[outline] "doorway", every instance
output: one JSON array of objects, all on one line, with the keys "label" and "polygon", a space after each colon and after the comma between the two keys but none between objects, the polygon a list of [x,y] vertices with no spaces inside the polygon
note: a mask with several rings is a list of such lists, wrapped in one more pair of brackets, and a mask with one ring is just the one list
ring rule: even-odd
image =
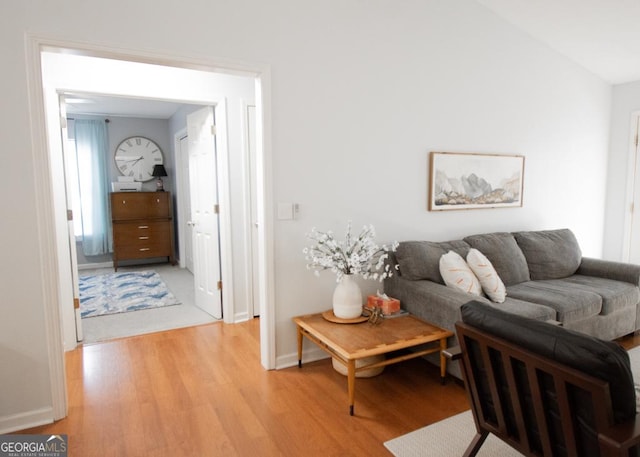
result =
[{"label": "doorway", "polygon": [[[60,91],[90,94],[100,93],[104,96],[135,99],[142,101],[161,99],[191,105],[206,105],[218,107],[224,115],[219,116],[217,129],[216,142],[219,150],[216,159],[220,177],[218,186],[220,208],[227,208],[219,213],[221,256],[221,270],[224,283],[222,290],[222,302],[224,322],[231,323],[249,318],[246,282],[249,278],[243,278],[241,273],[248,270],[243,263],[248,261],[238,256],[232,261],[231,253],[247,252],[250,239],[230,233],[232,225],[236,229],[248,226],[249,214],[231,209],[250,207],[246,202],[248,195],[245,184],[248,173],[244,168],[241,117],[242,104],[246,98],[255,98],[255,80],[251,78],[213,73],[205,75],[187,69],[176,75],[176,69],[108,59],[55,53],[43,53],[43,76],[50,92]],[[59,120],[53,114],[59,109],[46,98],[45,103],[52,124]],[[65,340],[71,336],[73,323],[69,315],[65,320]],[[185,126],[187,116],[178,116],[182,122],[172,122],[170,132]],[[157,87],[149,87],[149,80],[157,81]],[[116,80],[114,85],[114,74],[127,76]],[[105,75],[102,79],[95,77],[96,73]],[[242,178],[230,180],[230,174]],[[53,75],[49,80],[47,70],[53,68],[49,73]],[[68,67],[74,70],[64,73]],[[64,290],[64,280],[60,289]],[[114,127],[115,119],[110,125]],[[55,160],[53,152],[51,160]]]},{"label": "doorway", "polygon": [[[216,272],[195,268],[188,271],[157,263],[166,262],[167,258],[120,260],[118,272],[114,272],[110,253],[97,256],[103,263],[84,265],[79,261],[81,288],[88,300],[82,299],[82,319],[75,318],[77,330],[83,328],[84,342],[89,343],[138,334],[212,322],[221,318],[220,290],[214,290],[206,297],[217,301],[217,310],[209,309],[208,303],[194,300],[194,283],[201,284],[203,277],[216,276],[211,282],[215,284],[220,277],[220,267]],[[170,175],[165,177],[163,197],[167,198],[174,209],[170,226],[179,224],[175,209],[181,209],[177,199],[184,190],[188,196],[190,187],[197,185],[193,179],[186,178],[181,189],[176,188],[177,162],[171,149],[171,132],[183,124],[189,125],[189,118],[201,111],[209,113],[211,119],[205,127],[209,133],[208,142],[195,145],[209,153],[210,162],[197,167],[198,175],[207,183],[215,182],[217,178],[215,158],[216,142],[226,142],[226,130],[215,137],[211,135],[213,112],[217,112],[221,125],[226,112],[224,103],[214,107],[154,100],[136,99],[66,91],[61,101],[61,111],[66,112],[70,134],[62,134],[70,139],[63,144],[65,157],[73,156],[75,124],[82,120],[83,125],[99,124],[105,133],[102,137],[107,144],[88,144],[81,150],[86,156],[96,155],[96,159],[91,161],[83,160],[76,162],[89,168],[78,170],[79,181],[85,182],[81,189],[97,193],[98,200],[107,201],[111,190],[92,182],[106,176],[111,185],[139,186],[152,197],[156,192],[155,179],[151,177],[132,183],[120,180],[127,178],[116,164],[114,148],[119,152],[122,140],[131,137],[150,138]],[[97,211],[102,205],[85,205],[73,206],[74,221],[92,220],[97,218],[82,216],[79,206],[87,211]],[[120,295],[118,286],[123,279],[128,284],[141,284],[124,296]],[[220,265],[217,234],[214,238],[216,248],[207,264]],[[167,294],[162,301],[151,297],[142,303],[142,291]],[[217,202],[217,191],[215,187],[193,195],[208,194]],[[89,192],[71,192],[68,185],[68,194],[75,195],[76,204]],[[85,227],[83,223],[78,232],[79,237],[84,238]],[[140,306],[146,307],[150,302],[159,305],[139,311]],[[185,239],[190,240],[191,231],[184,231]],[[66,168],[67,176],[71,178],[73,169]],[[183,248],[179,252],[188,253],[191,249]],[[185,218],[191,218],[188,206]],[[100,296],[109,296],[110,300],[101,300]],[[134,308],[136,312],[119,312]],[[191,291],[186,288],[186,283],[191,283]],[[99,246],[107,252],[105,243]],[[160,303],[173,306],[160,307]],[[71,184],[75,179],[66,179]],[[100,220],[109,216],[105,213]],[[78,257],[82,257],[80,248]]]},{"label": "doorway", "polygon": [[627,220],[627,229],[625,256],[625,260],[631,263],[640,264],[640,148],[639,144],[640,130],[640,112],[636,112],[632,114],[630,133],[631,132],[630,145],[630,179],[629,202],[627,206],[630,211]]},{"label": "doorway", "polygon": [[[200,73],[213,74],[226,66],[200,60],[170,58],[142,52],[127,52],[58,41],[32,36],[28,38],[30,102],[32,114],[35,158],[51,168],[51,174],[45,177],[46,181],[37,192],[44,201],[52,201],[50,209],[42,213],[43,224],[59,227],[57,215],[65,211],[55,195],[51,198],[48,192],[56,186],[60,165],[55,157],[61,151],[60,138],[50,132],[60,132],[60,117],[51,115],[51,106],[55,106],[58,91],[68,89],[92,92],[101,92],[95,88],[95,78],[86,78],[77,86],[56,86],[49,81],[45,82],[41,72],[43,52],[49,52],[111,60],[117,65],[137,64],[141,66],[140,73],[143,77],[134,88],[116,92],[105,92],[121,95],[133,95],[137,89],[137,97],[153,97],[160,90],[153,75],[161,67],[174,72],[198,67]],[[261,310],[261,358],[263,366],[267,369],[275,368],[275,325],[273,315],[273,273],[266,266],[272,263],[272,246],[271,221],[264,218],[267,209],[273,206],[268,192],[270,177],[265,170],[269,170],[269,124],[263,113],[269,113],[269,70],[264,67],[247,65],[240,68],[230,68],[234,73],[252,77],[256,90],[256,98],[259,126],[259,175],[256,183],[261,221],[259,233],[259,249]],[[47,332],[52,380],[54,419],[64,417],[66,410],[63,353],[64,345],[59,337],[61,321],[64,329],[66,319],[62,305],[73,300],[61,286],[67,281],[69,274],[64,271],[68,261],[56,229],[56,234],[43,242],[45,261],[57,266],[57,273],[45,278],[43,285],[46,292],[50,291],[58,299],[51,302],[61,309],[44,313],[46,324],[51,331]],[[175,95],[175,92],[166,98],[210,105],[220,101],[209,87],[192,87],[186,87],[191,95]],[[223,243],[229,243],[231,221],[227,219],[221,223],[221,237]],[[225,306],[229,306],[230,313],[225,313],[232,323],[236,316],[233,308],[234,300],[227,300]],[[165,91],[175,89],[175,85],[160,84]],[[223,261],[223,270],[231,265]],[[233,299],[233,290],[226,292]]]}]

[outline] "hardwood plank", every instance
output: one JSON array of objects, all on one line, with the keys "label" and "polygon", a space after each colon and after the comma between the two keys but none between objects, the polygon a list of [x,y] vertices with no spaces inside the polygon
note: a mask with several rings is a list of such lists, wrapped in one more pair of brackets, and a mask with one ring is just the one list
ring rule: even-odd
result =
[{"label": "hardwood plank", "polygon": [[261,367],[259,357],[259,319],[232,325],[218,323],[122,339],[80,347],[66,354],[66,362],[69,396],[69,416],[56,423],[23,431],[27,433],[68,433],[70,455],[77,456],[271,455],[298,456],[389,455],[382,442],[468,409],[466,397],[462,384],[451,380],[441,387],[438,368],[418,359],[387,367],[382,375],[368,379],[358,379],[356,416],[349,416],[347,409],[347,379],[332,369],[330,359],[281,370],[267,371]]}]

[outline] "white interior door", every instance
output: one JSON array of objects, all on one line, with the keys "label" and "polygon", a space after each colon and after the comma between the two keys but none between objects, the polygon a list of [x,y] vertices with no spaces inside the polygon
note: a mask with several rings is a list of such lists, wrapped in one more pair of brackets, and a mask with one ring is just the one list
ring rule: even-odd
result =
[{"label": "white interior door", "polygon": [[191,203],[191,215],[193,251],[193,269],[195,288],[195,299],[196,305],[214,317],[221,319],[222,313],[220,264],[218,202],[214,113],[213,107],[206,107],[187,115],[187,125]]},{"label": "white interior door", "polygon": [[638,138],[640,134],[640,113],[635,120],[635,134],[635,156],[634,183],[631,222],[629,253],[629,262],[631,263],[640,264],[640,150]]},{"label": "white interior door", "polygon": [[76,243],[74,231],[74,218],[76,215],[71,207],[68,207],[67,213],[68,217],[69,243],[71,262],[71,270],[73,294],[73,303],[75,316],[76,332],[76,338],[78,342],[84,340],[83,333],[80,305],[79,288],[79,280]]},{"label": "white interior door", "polygon": [[[193,273],[194,272],[193,251],[193,236],[191,216],[191,198],[190,185],[188,184],[181,187],[182,196],[180,201],[183,209],[182,214],[187,215],[180,220],[180,230],[184,235],[183,239],[184,243],[181,247],[180,258],[184,260],[184,267]],[[188,136],[180,137],[179,146],[180,150],[178,167],[180,167],[181,176],[189,178],[189,157]]]},{"label": "white interior door", "polygon": [[257,142],[256,119],[256,107],[250,104],[247,109],[248,149],[249,155],[250,183],[249,196],[250,194],[251,228],[251,260],[250,258],[252,272],[251,279],[251,300],[252,314],[254,317],[259,315],[261,306],[259,302],[260,292],[259,255],[258,249],[259,245],[259,230],[258,199],[257,190],[255,185],[258,181],[257,174]]},{"label": "white interior door", "polygon": [[64,169],[65,191],[67,214],[67,227],[69,243],[70,264],[72,281],[73,303],[75,320],[76,336],[77,341],[83,341],[83,334],[80,305],[79,288],[79,280],[77,254],[74,224],[74,217],[79,217],[81,211],[74,212],[72,193],[70,185],[69,177],[77,175],[69,169],[76,161],[71,159],[69,156],[76,153],[70,148],[73,148],[69,140],[66,120],[64,96],[60,98],[61,116],[65,118],[61,124],[62,146],[63,165]]}]

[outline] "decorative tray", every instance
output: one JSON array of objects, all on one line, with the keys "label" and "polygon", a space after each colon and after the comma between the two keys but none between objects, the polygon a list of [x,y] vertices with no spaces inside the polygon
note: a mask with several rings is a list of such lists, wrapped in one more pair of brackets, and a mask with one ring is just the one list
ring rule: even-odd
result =
[{"label": "decorative tray", "polygon": [[368,320],[368,316],[361,316],[354,318],[350,319],[346,319],[340,318],[335,316],[333,310],[329,310],[322,313],[323,318],[328,321],[335,323],[344,324],[355,324],[365,322]]}]

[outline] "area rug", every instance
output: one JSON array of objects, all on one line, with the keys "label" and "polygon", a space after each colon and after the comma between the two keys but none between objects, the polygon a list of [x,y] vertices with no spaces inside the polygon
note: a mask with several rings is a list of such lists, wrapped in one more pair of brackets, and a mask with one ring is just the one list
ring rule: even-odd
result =
[{"label": "area rug", "polygon": [[81,317],[85,318],[167,306],[176,305],[180,303],[170,291],[160,277],[158,273],[152,270],[146,271],[124,272],[119,273],[79,276],[79,289]]},{"label": "area rug", "polygon": [[[431,425],[383,443],[395,457],[458,457],[463,455],[476,432],[472,414],[469,410]],[[489,435],[476,455],[480,457],[521,457],[522,455],[493,435]]]},{"label": "area rug", "polygon": [[[383,443],[395,457],[457,457],[462,456],[476,432],[472,414],[470,410],[431,425]],[[477,454],[481,457],[519,457],[523,455],[518,452],[493,435],[489,435]],[[640,383],[640,346],[629,350],[632,371],[636,386]]]},{"label": "area rug", "polygon": [[640,346],[628,350],[628,354],[630,359],[631,369],[633,376],[634,382],[636,386],[640,385]]}]

